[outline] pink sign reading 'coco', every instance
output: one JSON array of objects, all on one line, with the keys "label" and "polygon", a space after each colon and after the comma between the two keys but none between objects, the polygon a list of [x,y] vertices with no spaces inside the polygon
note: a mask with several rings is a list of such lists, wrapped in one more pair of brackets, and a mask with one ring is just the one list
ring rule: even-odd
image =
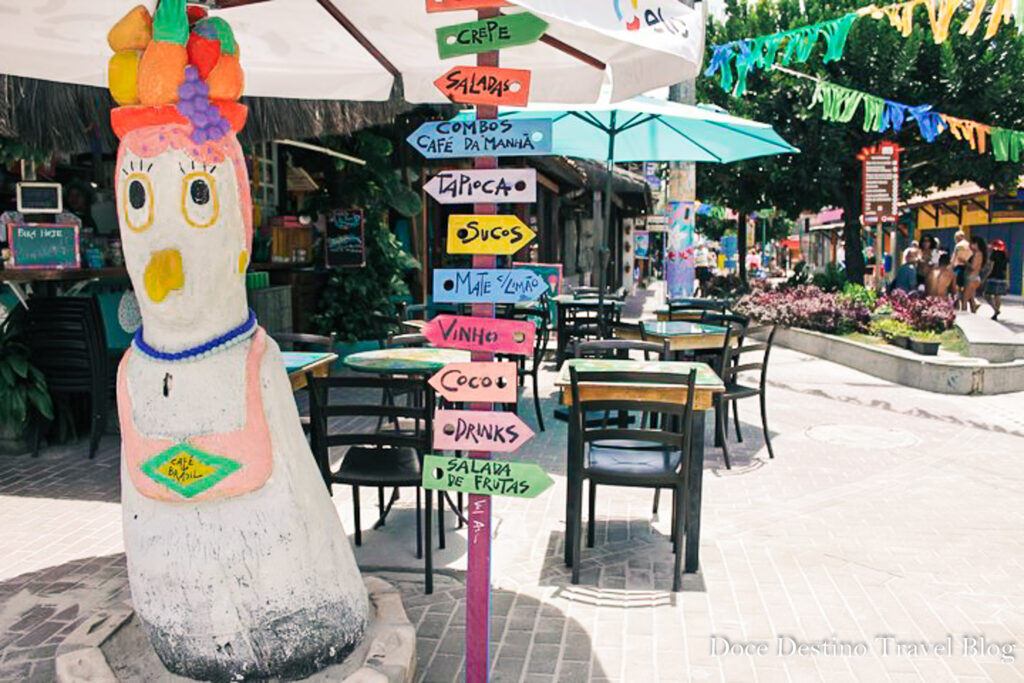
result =
[{"label": "pink sign reading 'coco'", "polygon": [[436,449],[449,450],[504,452],[512,452],[535,435],[534,433],[515,413],[462,410],[438,410],[435,415],[433,444]]},{"label": "pink sign reading 'coco'", "polygon": [[509,362],[461,362],[448,364],[430,378],[429,383],[445,399],[454,402],[476,402],[511,403],[517,401],[517,379],[516,364]]},{"label": "pink sign reading 'coco'", "polygon": [[519,355],[532,355],[535,338],[535,326],[533,322],[449,315],[437,315],[423,329],[423,333],[431,343],[437,346],[474,351],[486,351]]}]

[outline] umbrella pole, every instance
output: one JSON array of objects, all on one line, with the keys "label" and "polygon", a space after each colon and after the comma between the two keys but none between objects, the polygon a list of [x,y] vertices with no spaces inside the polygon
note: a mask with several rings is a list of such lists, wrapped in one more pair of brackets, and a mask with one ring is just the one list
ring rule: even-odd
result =
[{"label": "umbrella pole", "polygon": [[[610,115],[608,152],[606,169],[607,173],[604,192],[605,196],[603,221],[602,226],[602,239],[598,251],[598,264],[599,270],[598,287],[599,291],[598,314],[599,323],[604,320],[603,311],[604,293],[610,256],[610,250],[608,244],[611,234],[612,194],[613,183],[615,140],[616,132],[616,110],[611,110]],[[606,331],[602,329],[603,336]]]}]

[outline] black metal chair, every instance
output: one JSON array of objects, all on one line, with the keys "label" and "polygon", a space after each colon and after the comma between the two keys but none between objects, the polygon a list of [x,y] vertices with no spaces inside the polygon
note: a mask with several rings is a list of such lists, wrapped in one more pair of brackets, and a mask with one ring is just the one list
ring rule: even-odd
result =
[{"label": "black metal chair", "polygon": [[[421,489],[423,457],[432,447],[434,393],[423,378],[403,378],[357,376],[345,377],[313,378],[311,385],[311,404],[314,456],[329,491],[333,484],[352,485],[354,522],[354,540],[356,547],[362,543],[359,491],[361,486],[378,487],[380,511],[378,525],[382,525],[397,497],[398,487],[416,487],[416,508],[417,558],[425,558],[426,593],[432,593],[433,585],[432,575],[433,569],[431,525],[433,491],[425,489],[426,498],[421,521]],[[407,419],[412,421],[411,429],[382,431],[353,432],[349,424],[339,431],[332,430],[329,417]],[[420,398],[415,405],[401,406],[351,402],[354,391],[374,389],[399,393],[419,393]],[[330,448],[348,446],[337,470],[331,470]],[[394,488],[391,499],[385,507],[383,497],[383,488]],[[331,389],[340,390],[345,402],[333,402]]]},{"label": "black metal chair", "polygon": [[[607,485],[642,487],[656,489],[671,488],[673,493],[672,543],[675,554],[673,592],[680,589],[687,478],[686,459],[690,446],[696,370],[684,376],[666,373],[624,372],[579,372],[570,367],[572,406],[570,423],[566,541],[574,584],[579,582],[582,535],[582,503],[584,483]],[[638,400],[586,399],[580,385],[588,382],[635,384],[652,383],[687,386],[687,399],[685,404]],[[589,425],[586,415],[595,412],[624,412],[635,411],[656,413],[670,417],[659,427],[627,428]],[[588,547],[593,547],[595,532],[594,499],[591,495],[589,508]],[[618,442],[647,444],[647,448],[619,447]]]},{"label": "black metal chair", "polygon": [[669,302],[668,309],[668,316],[670,321],[687,321],[700,320],[705,313],[716,313],[725,314],[729,303],[723,300],[701,299],[677,299]]},{"label": "black metal chair", "polygon": [[428,320],[439,314],[459,314],[459,307],[454,304],[432,303],[422,303],[420,304],[411,304],[405,307],[404,312],[405,320]]},{"label": "black metal chair", "polygon": [[[333,352],[336,341],[336,335],[332,332],[329,336],[301,333],[276,332],[270,336],[277,342],[282,350],[318,352],[328,353]],[[304,433],[310,434],[310,418],[308,412],[304,413],[300,409],[300,420]],[[305,390],[308,395],[309,377],[307,374],[307,386]]]},{"label": "black metal chair", "polygon": [[[737,441],[742,442],[737,402],[743,398],[759,397],[763,434],[770,458],[774,458],[767,421],[766,402],[766,387],[767,367],[776,329],[774,325],[745,326],[736,348],[727,342],[723,351],[719,374],[725,385],[725,391],[714,395],[716,434],[716,445],[720,445],[723,450],[723,456],[727,469],[732,469],[727,444],[728,430],[728,407],[731,401],[734,416]],[[744,372],[758,372],[757,387],[739,383],[738,375]],[[760,360],[748,363],[743,360],[743,354],[763,352]],[[765,341],[746,343],[751,338],[759,339],[764,337]]]},{"label": "black metal chair", "polygon": [[[89,398],[90,443],[89,458],[94,457],[108,417],[109,371],[107,346],[101,311],[95,296],[59,296],[55,297],[34,297],[29,300],[29,308],[19,307],[14,314],[20,316],[19,324],[22,340],[32,351],[32,361],[45,376],[51,394],[87,394]],[[37,429],[33,455],[38,455],[40,434]]]},{"label": "black metal chair", "polygon": [[511,360],[516,363],[519,387],[525,386],[525,379],[528,375],[532,381],[534,406],[540,432],[545,430],[539,395],[539,371],[546,353],[551,330],[549,311],[545,301],[545,305],[531,309],[523,310],[512,309],[504,312],[504,318],[514,320],[534,322],[536,327],[534,348],[531,357],[519,356],[511,356],[504,354],[497,354],[495,358]]}]

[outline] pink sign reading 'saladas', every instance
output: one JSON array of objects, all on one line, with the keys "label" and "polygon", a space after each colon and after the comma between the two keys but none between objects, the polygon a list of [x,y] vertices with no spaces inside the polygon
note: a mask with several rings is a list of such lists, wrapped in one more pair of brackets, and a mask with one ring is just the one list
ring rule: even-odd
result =
[{"label": "pink sign reading 'saladas'", "polygon": [[437,346],[474,351],[486,351],[519,355],[532,355],[536,329],[533,322],[449,315],[437,315],[423,329],[423,333],[431,343]]},{"label": "pink sign reading 'saladas'", "polygon": [[534,436],[534,432],[514,413],[464,410],[438,410],[435,415],[433,444],[435,449],[450,450],[503,452],[513,452]]}]

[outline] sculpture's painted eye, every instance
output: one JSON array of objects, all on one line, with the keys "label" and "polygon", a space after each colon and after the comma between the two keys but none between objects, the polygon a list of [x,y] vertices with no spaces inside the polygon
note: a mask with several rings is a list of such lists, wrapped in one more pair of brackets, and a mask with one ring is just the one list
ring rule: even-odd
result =
[{"label": "sculpture's painted eye", "polygon": [[183,180],[182,197],[182,212],[190,226],[198,228],[206,228],[212,226],[216,221],[219,215],[219,203],[216,188],[216,179],[206,171],[195,171],[186,175]]},{"label": "sculpture's painted eye", "polygon": [[138,232],[144,231],[152,225],[154,216],[152,186],[147,173],[136,172],[127,176],[122,187],[121,200],[123,205],[124,223],[132,230]]}]

